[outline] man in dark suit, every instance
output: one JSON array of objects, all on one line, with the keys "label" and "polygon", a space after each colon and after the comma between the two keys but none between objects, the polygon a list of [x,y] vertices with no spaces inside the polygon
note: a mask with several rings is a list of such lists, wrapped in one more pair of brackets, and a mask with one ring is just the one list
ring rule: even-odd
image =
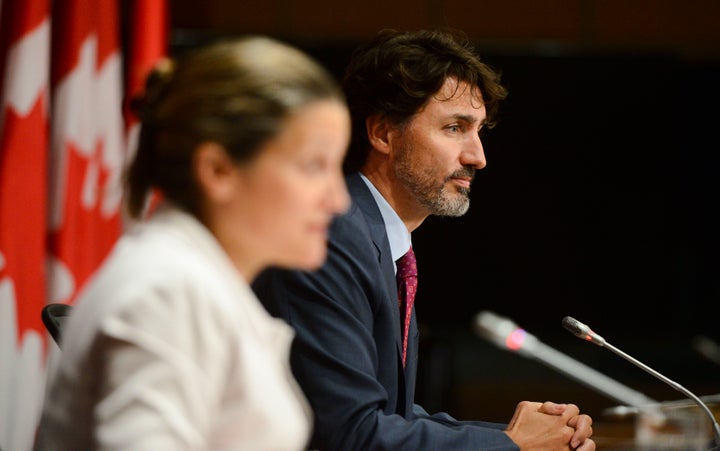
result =
[{"label": "man in dark suit", "polygon": [[[406,33],[384,30],[369,43],[355,51],[342,82],[353,118],[353,141],[346,160],[347,185],[353,200],[350,210],[331,225],[327,263],[319,270],[312,273],[274,269],[260,275],[253,287],[268,311],[290,323],[297,331],[291,358],[293,371],[315,411],[315,428],[310,448],[334,450],[438,450],[593,449],[591,419],[572,404],[520,402],[509,424],[459,421],[444,413],[429,414],[414,402],[418,348],[418,331],[413,308],[400,306],[396,272],[398,259],[411,250],[411,234],[429,215],[460,216],[468,210],[470,185],[476,171],[486,165],[480,133],[493,125],[492,120],[507,91],[500,85],[498,74],[479,60],[466,38],[457,32],[425,31]],[[405,331],[405,310],[410,328]]]}]

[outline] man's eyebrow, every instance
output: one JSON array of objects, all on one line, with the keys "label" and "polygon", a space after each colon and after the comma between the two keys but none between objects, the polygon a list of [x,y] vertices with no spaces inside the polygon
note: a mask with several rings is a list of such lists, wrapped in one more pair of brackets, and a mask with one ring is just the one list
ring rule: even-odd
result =
[{"label": "man's eyebrow", "polygon": [[479,123],[481,126],[485,124],[486,120],[484,118],[481,122],[478,117],[474,115],[462,114],[454,114],[453,113],[452,118],[458,120],[468,123],[472,124],[475,123]]}]

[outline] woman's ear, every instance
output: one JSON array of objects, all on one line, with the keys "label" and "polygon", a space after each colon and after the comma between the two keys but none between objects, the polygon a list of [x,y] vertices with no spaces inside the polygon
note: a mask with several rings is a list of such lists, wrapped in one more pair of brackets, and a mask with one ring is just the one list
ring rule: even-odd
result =
[{"label": "woman's ear", "polygon": [[201,191],[205,197],[212,201],[222,202],[235,195],[235,188],[237,173],[237,167],[223,146],[215,142],[204,142],[199,144],[193,157],[193,172],[196,180]]},{"label": "woman's ear", "polygon": [[366,119],[366,128],[368,135],[369,142],[373,148],[385,154],[388,154],[390,150],[390,134],[391,128],[386,118],[381,115],[372,115]]}]

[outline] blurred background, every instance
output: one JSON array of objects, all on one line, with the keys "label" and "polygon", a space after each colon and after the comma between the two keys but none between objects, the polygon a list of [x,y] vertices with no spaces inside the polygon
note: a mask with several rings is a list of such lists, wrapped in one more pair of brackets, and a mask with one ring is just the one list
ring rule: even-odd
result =
[{"label": "blurred background", "polygon": [[501,348],[479,336],[472,327],[480,313],[492,312],[514,322],[548,346],[647,396],[664,401],[683,399],[682,394],[609,351],[573,337],[560,324],[567,315],[586,323],[615,346],[698,394],[720,400],[720,329],[717,324],[720,296],[720,246],[718,210],[720,151],[715,139],[720,119],[720,0],[474,0],[418,0],[349,2],[270,0],[63,0],[0,1],[0,353],[0,448],[6,451],[31,451],[49,368],[60,359],[59,348],[49,336],[40,313],[47,304],[72,303],[123,231],[121,179],[125,162],[134,150],[139,124],[126,101],[141,90],[145,73],[159,59],[216,39],[251,34],[271,35],[307,51],[340,78],[354,48],[385,28],[408,29],[458,27],[470,36],[482,58],[499,71],[509,91],[496,127],[483,138],[488,165],[475,179],[470,212],[460,219],[429,218],[412,236],[421,275],[416,306],[422,333],[417,400],[430,411],[445,410],[460,418],[507,422],[519,400],[574,402],[594,417],[596,433],[627,450],[622,440],[633,437],[631,419],[606,416],[607,409],[621,402],[533,358]]},{"label": "blurred background", "polygon": [[424,331],[418,398],[429,410],[443,409],[463,418],[507,421],[517,402],[524,399],[574,402],[596,417],[618,402],[538,362],[495,346],[474,334],[473,319],[485,309],[511,319],[546,344],[647,395],[660,400],[680,399],[684,396],[609,351],[575,338],[561,327],[562,318],[569,315],[589,325],[607,341],[700,395],[720,393],[720,365],[716,356],[700,353],[698,342],[713,345],[720,337],[717,312],[720,299],[720,222],[718,216],[720,149],[716,141],[720,120],[720,2],[713,0],[597,0],[487,1],[449,0],[336,2],[326,1],[206,1],[172,0],[170,4],[172,52],[227,35],[268,34],[304,48],[340,77],[352,49],[382,28],[412,29],[449,26],[466,31],[484,60],[500,71],[510,94],[501,111],[499,123],[484,139],[488,165],[475,180],[470,211],[464,218],[430,218],[413,235],[421,275],[416,308]]}]

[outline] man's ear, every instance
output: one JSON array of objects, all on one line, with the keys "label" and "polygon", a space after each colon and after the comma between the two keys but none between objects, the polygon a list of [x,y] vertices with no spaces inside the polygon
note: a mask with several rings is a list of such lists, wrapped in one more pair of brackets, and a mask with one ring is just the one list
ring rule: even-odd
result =
[{"label": "man's ear", "polygon": [[384,154],[388,154],[390,150],[390,136],[391,127],[384,115],[371,115],[366,120],[366,128],[368,135],[368,139],[372,147]]},{"label": "man's ear", "polygon": [[235,188],[237,167],[223,146],[215,142],[204,142],[199,144],[193,157],[193,173],[200,189],[208,199],[220,202],[235,194]]}]

